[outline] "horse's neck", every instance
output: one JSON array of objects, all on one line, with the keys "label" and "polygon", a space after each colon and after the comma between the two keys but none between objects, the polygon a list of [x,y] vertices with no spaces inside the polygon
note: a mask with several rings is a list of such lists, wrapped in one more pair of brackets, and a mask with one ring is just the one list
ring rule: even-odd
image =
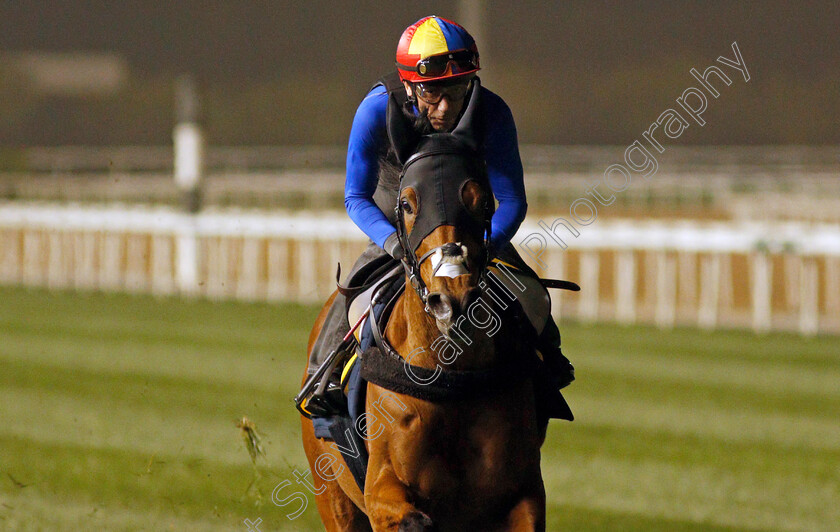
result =
[{"label": "horse's neck", "polygon": [[404,358],[409,357],[412,365],[433,369],[440,365],[442,369],[460,370],[484,369],[496,362],[496,354],[493,340],[485,334],[467,332],[472,345],[465,345],[464,341],[457,344],[461,351],[453,358],[452,347],[446,347],[445,337],[437,327],[434,319],[425,312],[424,305],[419,297],[408,285],[404,295],[396,304],[386,335],[390,342]]}]

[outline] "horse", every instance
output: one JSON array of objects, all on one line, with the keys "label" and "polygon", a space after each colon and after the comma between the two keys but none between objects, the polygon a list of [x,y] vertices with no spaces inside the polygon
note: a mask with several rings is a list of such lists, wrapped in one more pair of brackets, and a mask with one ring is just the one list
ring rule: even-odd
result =
[{"label": "horse", "polygon": [[[526,368],[517,320],[505,318],[494,335],[473,327],[468,331],[469,343],[463,341],[443,363],[441,353],[430,347],[450,338],[466,313],[479,301],[488,302],[489,222],[495,205],[476,142],[478,89],[472,91],[460,122],[452,132],[420,136],[402,119],[393,96],[388,106],[388,133],[403,168],[396,209],[406,285],[380,334],[390,355],[402,361],[407,371],[426,376],[483,376],[482,385],[457,397],[432,400],[386,389],[369,381],[365,398],[366,448],[369,456],[363,491],[351,475],[335,444],[316,437],[312,421],[302,416],[302,439],[310,467],[318,512],[327,531],[545,531],[545,491],[540,468],[540,449],[545,437],[546,422],[538,416],[535,385]],[[321,310],[310,334],[308,352],[312,349],[335,293]]]}]

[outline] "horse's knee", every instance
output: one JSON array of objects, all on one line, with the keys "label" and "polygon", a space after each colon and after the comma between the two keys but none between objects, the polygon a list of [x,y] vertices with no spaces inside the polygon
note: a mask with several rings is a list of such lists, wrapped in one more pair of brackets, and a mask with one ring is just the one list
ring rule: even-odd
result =
[{"label": "horse's knee", "polygon": [[399,532],[430,532],[434,530],[434,526],[430,517],[423,513],[417,510],[408,514],[400,521]]}]

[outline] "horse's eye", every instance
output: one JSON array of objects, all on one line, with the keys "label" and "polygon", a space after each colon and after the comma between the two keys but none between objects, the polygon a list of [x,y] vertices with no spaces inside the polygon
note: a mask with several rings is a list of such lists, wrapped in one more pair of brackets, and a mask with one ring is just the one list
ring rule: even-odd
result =
[{"label": "horse's eye", "polygon": [[406,199],[402,199],[401,202],[401,207],[404,212],[410,215],[413,211],[411,204]]}]

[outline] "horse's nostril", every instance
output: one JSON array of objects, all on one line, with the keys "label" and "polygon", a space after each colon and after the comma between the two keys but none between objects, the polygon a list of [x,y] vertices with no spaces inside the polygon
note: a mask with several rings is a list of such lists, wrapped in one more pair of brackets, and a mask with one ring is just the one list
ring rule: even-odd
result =
[{"label": "horse's nostril", "polygon": [[435,318],[441,321],[445,321],[451,319],[453,315],[453,307],[451,298],[447,295],[436,292],[429,293],[427,300],[427,311],[430,311]]},{"label": "horse's nostril", "polygon": [[464,312],[468,311],[469,307],[481,296],[481,289],[475,287],[468,290],[461,300],[461,308],[464,309]]},{"label": "horse's nostril", "polygon": [[451,257],[458,256],[462,256],[462,248],[459,243],[449,242],[451,243],[444,244],[441,248],[442,255],[445,257],[449,256]]}]

